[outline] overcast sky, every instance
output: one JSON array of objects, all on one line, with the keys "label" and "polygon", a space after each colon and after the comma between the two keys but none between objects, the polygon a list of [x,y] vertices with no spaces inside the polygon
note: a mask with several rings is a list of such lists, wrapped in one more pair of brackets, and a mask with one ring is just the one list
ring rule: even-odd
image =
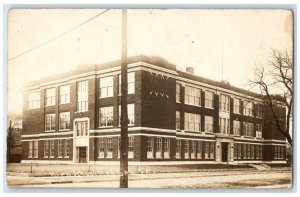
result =
[{"label": "overcast sky", "polygon": [[[183,69],[187,66],[193,66],[197,75],[215,80],[222,80],[222,41],[223,43],[223,79],[238,87],[249,89],[247,82],[253,75],[255,64],[264,64],[270,55],[270,48],[283,50],[292,48],[292,16],[290,11],[286,10],[202,10],[198,9],[188,10],[149,10],[128,10],[128,56],[143,54],[149,56],[159,56],[176,65],[178,69]],[[65,35],[37,49],[16,58],[8,61],[8,111],[22,112],[22,87],[23,83],[67,71],[79,65],[99,64],[108,61],[120,59],[121,55],[121,10],[109,10],[109,11]],[[70,9],[66,10],[52,9],[28,9],[24,10],[11,10],[8,19],[8,59],[36,46],[68,30],[103,11],[98,9]]]}]

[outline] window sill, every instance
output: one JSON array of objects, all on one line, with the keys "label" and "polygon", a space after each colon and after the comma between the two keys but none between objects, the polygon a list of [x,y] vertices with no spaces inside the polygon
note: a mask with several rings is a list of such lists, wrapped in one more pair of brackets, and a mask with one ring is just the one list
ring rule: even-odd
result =
[{"label": "window sill", "polygon": [[241,115],[241,113],[233,112],[233,114],[236,114]]},{"label": "window sill", "polygon": [[43,158],[50,158],[48,156],[44,156]]},{"label": "window sill", "polygon": [[59,156],[57,157],[58,159],[63,158],[62,156]]},{"label": "window sill", "polygon": [[108,96],[106,97],[99,97],[98,99],[111,98],[114,96]]},{"label": "window sill", "polygon": [[58,130],[63,132],[64,131],[70,131],[70,129],[62,129]]},{"label": "window sill", "polygon": [[49,158],[54,158],[54,156],[50,156]]},{"label": "window sill", "polygon": [[202,105],[196,105],[192,104],[184,103],[186,105],[198,107],[202,107]]},{"label": "window sill", "polygon": [[97,128],[104,129],[109,128],[113,128],[113,126],[102,126]]},{"label": "window sill", "polygon": [[98,159],[104,159],[106,157],[98,157]]},{"label": "window sill", "polygon": [[64,158],[69,158],[69,156],[65,156]]},{"label": "window sill", "polygon": [[36,159],[39,158],[37,157],[39,156],[36,156],[32,158]]},{"label": "window sill", "polygon": [[52,133],[50,132],[55,132],[55,130],[46,130],[43,132]]},{"label": "window sill", "polygon": [[87,110],[83,111],[76,111],[75,114],[84,113],[89,111]]},{"label": "window sill", "polygon": [[59,105],[71,104],[69,103],[71,102],[66,102],[68,103],[59,103]]},{"label": "window sill", "polygon": [[206,109],[214,109],[214,107],[211,107],[205,106]]}]

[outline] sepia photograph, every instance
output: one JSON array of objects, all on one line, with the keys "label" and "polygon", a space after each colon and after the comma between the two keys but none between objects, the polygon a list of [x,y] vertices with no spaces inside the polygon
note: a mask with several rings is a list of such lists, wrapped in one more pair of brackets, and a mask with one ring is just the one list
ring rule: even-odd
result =
[{"label": "sepia photograph", "polygon": [[134,9],[126,8],[62,9],[12,8],[7,12],[7,67],[6,108],[6,183],[9,188],[29,188],[33,191],[38,188],[116,188],[169,189],[270,189],[292,190],[293,186],[293,151],[294,77],[294,13],[292,9],[277,8],[267,9],[206,9],[202,8]]}]

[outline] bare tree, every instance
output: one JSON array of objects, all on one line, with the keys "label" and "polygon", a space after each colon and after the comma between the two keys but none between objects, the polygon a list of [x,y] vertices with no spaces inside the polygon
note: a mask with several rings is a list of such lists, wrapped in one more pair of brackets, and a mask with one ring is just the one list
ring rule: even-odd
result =
[{"label": "bare tree", "polygon": [[[292,119],[293,105],[293,56],[291,51],[286,51],[284,52],[272,49],[271,56],[267,63],[270,69],[265,70],[265,66],[256,67],[254,78],[250,80],[250,85],[258,87],[263,95],[264,100],[268,106],[271,113],[275,120],[275,123],[278,130],[287,140],[292,147],[292,140],[291,136],[289,132],[291,126],[290,123]],[[279,113],[278,109],[281,105],[286,108],[285,114]],[[285,124],[282,123],[285,122]]]},{"label": "bare tree", "polygon": [[20,132],[21,122],[20,124],[21,119],[20,117],[13,115],[12,116],[8,116],[8,120],[7,137],[7,161],[9,164],[10,160],[10,155],[11,149],[16,142],[16,140],[20,140],[17,136],[21,134],[17,132]]}]

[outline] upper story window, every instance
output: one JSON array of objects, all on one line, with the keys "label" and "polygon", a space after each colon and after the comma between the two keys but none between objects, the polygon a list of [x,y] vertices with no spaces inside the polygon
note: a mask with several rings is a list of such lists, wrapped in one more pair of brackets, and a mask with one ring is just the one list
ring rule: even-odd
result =
[{"label": "upper story window", "polygon": [[46,114],[45,119],[46,119],[45,124],[46,122],[45,129],[47,131],[54,131],[55,129],[55,114]]},{"label": "upper story window", "polygon": [[113,76],[109,76],[109,77],[100,78],[100,98],[111,97],[113,96]]},{"label": "upper story window", "polygon": [[240,131],[241,127],[240,126],[240,121],[233,120],[233,134],[236,135],[240,135]]},{"label": "upper story window", "polygon": [[75,124],[75,128],[77,136],[87,136],[88,134],[88,121],[76,121]]},{"label": "upper story window", "polygon": [[50,88],[52,89],[47,89],[46,92],[46,106],[51,106],[55,105],[55,88]]},{"label": "upper story window", "polygon": [[261,118],[263,117],[263,114],[262,105],[258,105],[260,104],[256,105],[256,117]]},{"label": "upper story window", "polygon": [[243,115],[249,116],[253,116],[253,103],[251,102],[245,101],[243,105],[244,110],[242,111],[244,111]]},{"label": "upper story window", "polygon": [[186,86],[185,89],[185,104],[200,106],[201,104],[201,90],[197,88]]},{"label": "upper story window", "polygon": [[181,85],[177,83],[176,86],[176,102],[180,103],[181,101]]},{"label": "upper story window", "polygon": [[212,92],[206,91],[205,94],[205,107],[208,108],[214,108],[214,93]]},{"label": "upper story window", "polygon": [[40,92],[32,92],[34,93],[29,93],[28,96],[28,109],[36,109],[40,107]]},{"label": "upper story window", "polygon": [[99,127],[104,127],[113,126],[113,107],[111,106],[109,107],[104,107],[99,109]]},{"label": "upper story window", "polygon": [[[127,105],[128,119],[128,125],[134,125],[135,121],[135,108],[134,104],[129,104]],[[119,125],[121,125],[121,105],[119,105]]]},{"label": "upper story window", "polygon": [[240,99],[234,98],[233,108],[233,112],[237,114],[240,114]]},{"label": "upper story window", "polygon": [[205,116],[205,132],[213,132],[213,128],[214,130],[213,125],[213,117],[211,116]]},{"label": "upper story window", "polygon": [[262,124],[256,124],[256,137],[258,138],[262,138]]},{"label": "upper story window", "polygon": [[[134,94],[135,92],[135,72],[130,72],[128,73],[127,74],[127,80],[128,84],[127,89],[128,94]],[[119,95],[121,95],[121,75],[119,75]]]},{"label": "upper story window", "polygon": [[70,103],[70,85],[64,85],[66,86],[61,86],[60,89],[60,104],[63,104]]},{"label": "upper story window", "polygon": [[184,124],[185,130],[190,131],[195,131],[200,132],[201,127],[201,123],[200,116],[199,114],[185,113],[185,122]]},{"label": "upper story window", "polygon": [[88,109],[88,81],[82,81],[77,83],[77,110],[80,111],[87,111]]},{"label": "upper story window", "polygon": [[176,130],[180,130],[180,112],[178,111],[176,111]]},{"label": "upper story window", "polygon": [[224,118],[219,118],[219,128],[221,133],[224,134],[229,134],[230,132],[230,119]]},{"label": "upper story window", "polygon": [[230,97],[225,95],[220,95],[219,110],[226,112],[230,112]]},{"label": "upper story window", "polygon": [[248,136],[253,137],[254,135],[254,124],[252,123],[247,122],[243,122],[243,132],[244,136]]},{"label": "upper story window", "polygon": [[62,112],[64,113],[60,113],[59,116],[59,129],[62,130],[66,129],[70,129],[70,112]]}]

